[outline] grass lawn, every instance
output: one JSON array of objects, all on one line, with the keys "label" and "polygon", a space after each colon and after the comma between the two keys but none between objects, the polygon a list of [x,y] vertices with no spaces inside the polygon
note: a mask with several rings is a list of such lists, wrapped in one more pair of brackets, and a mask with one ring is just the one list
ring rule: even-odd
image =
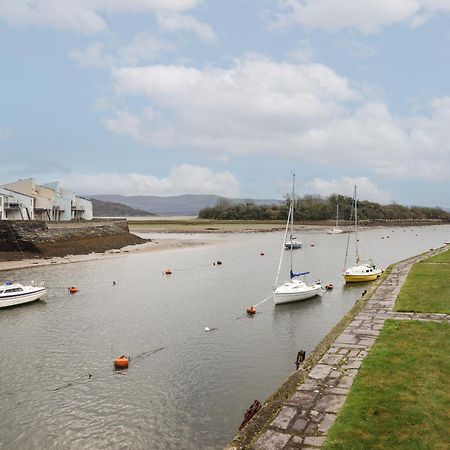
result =
[{"label": "grass lawn", "polygon": [[439,263],[450,264],[450,250],[445,251],[445,252],[438,254],[423,261],[425,263]]},{"label": "grass lawn", "polygon": [[448,350],[450,346],[450,326],[442,323],[388,320],[375,344],[361,367],[345,404],[329,433],[324,449],[358,450],[379,449],[437,450],[449,449],[450,437],[450,382],[449,384],[450,362]]},{"label": "grass lawn", "polygon": [[412,268],[398,296],[394,309],[397,311],[407,311],[450,314],[450,250],[415,264]]}]

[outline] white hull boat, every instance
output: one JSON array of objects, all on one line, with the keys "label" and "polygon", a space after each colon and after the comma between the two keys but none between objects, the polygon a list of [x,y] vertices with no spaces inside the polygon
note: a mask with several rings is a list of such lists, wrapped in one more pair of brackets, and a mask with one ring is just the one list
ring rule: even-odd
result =
[{"label": "white hull boat", "polygon": [[293,250],[302,248],[303,245],[302,242],[298,241],[298,240],[294,238],[289,241],[285,243],[285,249],[288,250]]},{"label": "white hull boat", "polygon": [[342,234],[343,232],[343,230],[339,228],[339,206],[337,203],[336,208],[336,226],[333,228],[328,230],[327,233],[328,234]]},{"label": "white hull boat", "polygon": [[25,286],[18,283],[7,283],[0,286],[0,308],[14,306],[32,302],[37,300],[43,297],[47,292],[47,288],[43,286]]},{"label": "white hull boat", "polygon": [[[306,275],[310,272],[293,273],[293,252],[290,252],[290,279],[277,287],[279,277],[285,250],[291,250],[297,247],[293,245],[296,239],[293,235],[294,199],[295,198],[294,189],[295,175],[293,175],[293,182],[292,193],[283,244],[279,264],[278,270],[273,291],[274,305],[305,300],[313,297],[321,293],[322,287],[319,281],[313,284],[309,284],[296,278],[300,276]],[[289,227],[290,229],[290,236],[288,241],[286,240]]]},{"label": "white hull boat", "polygon": [[276,305],[286,303],[305,300],[313,297],[320,294],[322,289],[322,286],[318,284],[309,285],[300,280],[294,279],[286,282],[274,290],[274,302]]},{"label": "white hull boat", "polygon": [[342,234],[343,232],[343,230],[338,228],[334,228],[329,230],[328,229],[327,234]]}]

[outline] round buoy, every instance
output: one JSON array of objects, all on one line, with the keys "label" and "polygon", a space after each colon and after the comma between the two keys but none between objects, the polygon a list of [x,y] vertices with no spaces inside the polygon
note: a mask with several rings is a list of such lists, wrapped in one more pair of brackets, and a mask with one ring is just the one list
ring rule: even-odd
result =
[{"label": "round buoy", "polygon": [[263,256],[264,256],[264,252],[261,252],[260,255]]},{"label": "round buoy", "polygon": [[223,262],[219,260],[215,263],[218,265],[221,265],[222,263]]},{"label": "round buoy", "polygon": [[248,315],[254,315],[256,312],[256,308],[253,306],[249,306],[251,307],[248,307],[246,311]]},{"label": "round buoy", "polygon": [[167,269],[164,271],[165,275],[171,275],[172,273],[171,269]]},{"label": "round buoy", "polygon": [[78,292],[78,288],[74,287],[73,285],[72,287],[68,288],[69,293],[73,294]]},{"label": "round buoy", "polygon": [[114,361],[114,365],[116,369],[123,369],[128,368],[129,360],[129,358],[123,355],[119,357],[117,357]]}]

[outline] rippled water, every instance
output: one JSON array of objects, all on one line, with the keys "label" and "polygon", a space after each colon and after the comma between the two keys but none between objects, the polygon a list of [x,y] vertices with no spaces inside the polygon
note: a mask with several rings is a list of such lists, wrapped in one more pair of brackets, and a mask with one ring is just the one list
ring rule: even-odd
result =
[{"label": "rippled water", "polygon": [[[79,449],[125,448],[170,449],[222,449],[237,430],[246,409],[256,399],[265,400],[293,370],[297,351],[302,348],[310,352],[360,296],[365,285],[345,286],[341,278],[347,235],[306,234],[301,237],[306,247],[295,252],[297,270],[309,269],[325,283],[334,283],[334,290],[307,301],[274,307],[272,300],[264,303],[253,318],[241,317],[247,306],[259,302],[270,293],[278,263],[282,233],[227,235],[207,246],[127,256],[88,262],[35,268],[0,273],[1,278],[21,281],[44,280],[50,291],[45,300],[20,307],[0,310],[0,399],[0,447],[4,449],[62,448]],[[361,255],[370,255],[382,266],[440,245],[450,237],[450,226],[366,230],[360,234]],[[121,354],[132,355],[128,371],[113,371],[112,360]],[[79,294],[68,295],[67,286],[79,286]],[[171,277],[161,274],[166,267],[173,270]],[[219,330],[206,333],[205,326]],[[216,260],[224,261],[222,265],[211,265]],[[288,272],[287,261],[282,273]]]}]

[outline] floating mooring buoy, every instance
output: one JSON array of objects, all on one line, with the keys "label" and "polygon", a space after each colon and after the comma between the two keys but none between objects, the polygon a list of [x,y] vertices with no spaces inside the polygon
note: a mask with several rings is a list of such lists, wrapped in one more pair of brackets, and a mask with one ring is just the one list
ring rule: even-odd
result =
[{"label": "floating mooring buoy", "polygon": [[123,355],[119,357],[117,357],[114,361],[114,365],[116,369],[123,369],[128,368],[129,362],[129,358]]}]

